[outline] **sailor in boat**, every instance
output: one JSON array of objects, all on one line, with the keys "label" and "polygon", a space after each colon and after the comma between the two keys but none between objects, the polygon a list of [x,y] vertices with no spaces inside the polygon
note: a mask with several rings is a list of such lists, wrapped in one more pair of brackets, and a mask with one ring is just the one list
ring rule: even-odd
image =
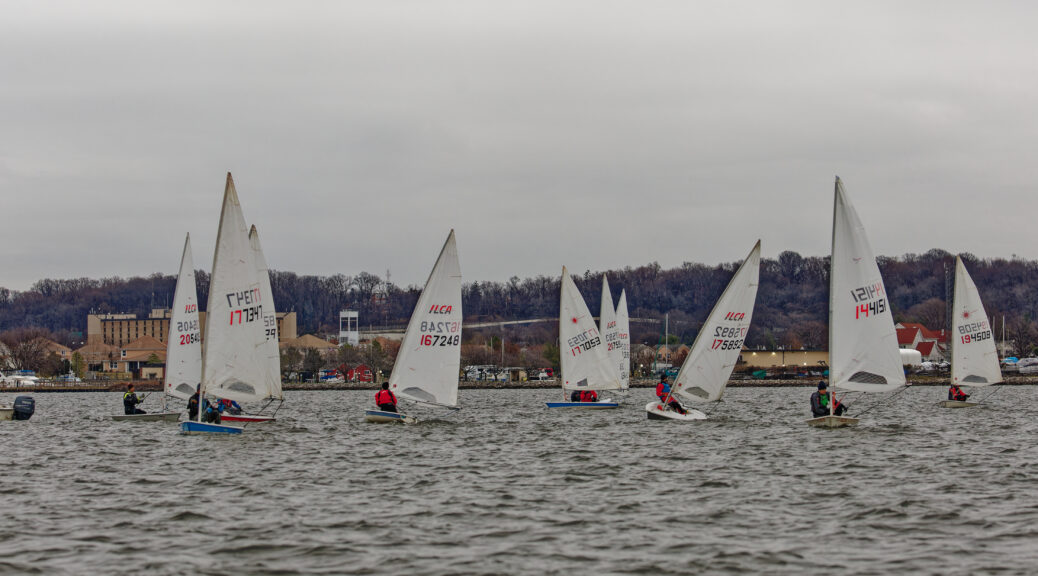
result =
[{"label": "sailor in boat", "polygon": [[232,415],[239,415],[243,412],[241,406],[235,401],[227,399],[220,399],[218,402],[220,414],[225,412]]},{"label": "sailor in boat", "polygon": [[397,407],[397,400],[394,394],[389,389],[389,382],[383,382],[379,391],[375,394],[375,402],[379,409],[385,412],[398,412]]},{"label": "sailor in boat", "polygon": [[971,396],[967,394],[956,384],[952,383],[949,389],[948,394],[948,400],[953,401],[958,401],[963,402],[967,400]]},{"label": "sailor in boat", "polygon": [[596,391],[592,390],[575,390],[571,395],[571,402],[598,402],[598,396]]},{"label": "sailor in boat", "polygon": [[[816,392],[811,395],[811,407],[812,413],[814,418],[829,416],[830,412],[829,403],[830,399],[825,381],[820,381]],[[839,416],[845,412],[846,408],[841,402],[836,401],[834,409],[832,413]]]},{"label": "sailor in boat", "polygon": [[[188,403],[189,420],[194,421],[198,419],[198,413],[200,398],[200,385],[198,385],[194,394],[189,398]],[[203,420],[210,423],[221,424],[220,412],[207,398],[205,401],[205,411]]]},{"label": "sailor in boat", "polygon": [[669,397],[668,407],[676,412],[683,415],[687,414],[687,412],[674,396],[671,393],[671,388],[668,382],[668,377],[666,373],[664,373],[656,387],[656,394],[661,403],[668,402],[668,395]]},{"label": "sailor in boat", "polygon": [[143,402],[143,398],[138,397],[135,393],[135,386],[131,382],[127,387],[127,392],[123,395],[124,412],[126,415],[143,414],[147,413],[143,410],[137,407],[137,405]]}]

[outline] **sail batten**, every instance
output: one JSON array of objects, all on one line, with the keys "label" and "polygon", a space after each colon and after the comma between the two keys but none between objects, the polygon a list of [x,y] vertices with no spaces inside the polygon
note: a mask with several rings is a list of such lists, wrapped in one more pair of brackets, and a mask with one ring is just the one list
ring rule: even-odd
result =
[{"label": "sail batten", "polygon": [[890,304],[874,254],[857,213],[844,192],[842,183],[838,177],[835,184],[833,232],[830,280],[830,377],[834,386],[847,390],[866,392],[883,392],[892,390],[906,384]]},{"label": "sail batten", "polygon": [[452,407],[458,405],[458,391],[462,324],[461,273],[454,231],[452,230],[444,244],[411,316],[389,380],[390,389],[401,398],[421,403]]},{"label": "sail batten", "polygon": [[965,267],[961,257],[956,257],[956,268],[953,303],[953,314],[951,338],[952,350],[952,382],[956,384],[975,386],[985,386],[1001,382],[1002,376],[992,329],[977,288]]}]

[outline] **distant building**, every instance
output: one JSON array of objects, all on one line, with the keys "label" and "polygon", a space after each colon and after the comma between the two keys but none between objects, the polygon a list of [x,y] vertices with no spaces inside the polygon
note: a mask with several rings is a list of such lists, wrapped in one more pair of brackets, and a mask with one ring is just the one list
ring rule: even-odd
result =
[{"label": "distant building", "polygon": [[932,330],[919,323],[898,323],[895,327],[897,332],[898,344],[900,349],[913,349],[919,351],[922,356],[923,361],[938,362],[949,360],[948,335],[946,330]]},{"label": "distant building", "polygon": [[47,339],[45,345],[48,350],[58,356],[62,360],[66,360],[70,361],[71,359],[72,350],[68,347],[54,341]]},{"label": "distant building", "polygon": [[797,367],[804,368],[821,367],[823,363],[827,366],[829,359],[828,350],[752,350],[744,348],[741,352],[738,363],[740,367],[764,368]]},{"label": "distant building", "polygon": [[358,346],[360,340],[359,325],[359,312],[351,310],[341,310],[339,316],[339,331],[338,342],[341,344],[348,344],[355,347]]},{"label": "distant building", "polygon": [[[120,348],[140,338],[147,336],[165,343],[169,333],[169,324],[172,313],[171,309],[153,309],[147,318],[138,319],[135,314],[89,314],[87,320],[87,344],[100,343]],[[279,341],[293,340],[297,337],[296,312],[276,313]],[[205,311],[199,311],[199,319],[202,327],[200,331],[204,339]]]},{"label": "distant building", "polygon": [[308,334],[290,341],[282,340],[279,344],[280,349],[295,348],[300,350],[311,349],[315,349],[324,354],[332,352],[338,349],[338,345],[313,335]]},{"label": "distant building", "polygon": [[119,373],[121,352],[118,347],[95,341],[75,350],[83,359],[86,365],[87,371],[97,373]]},{"label": "distant building", "polygon": [[128,344],[120,349],[119,371],[132,374],[134,378],[149,379],[159,379],[164,377],[164,372],[166,356],[166,345],[151,336],[145,336]]}]

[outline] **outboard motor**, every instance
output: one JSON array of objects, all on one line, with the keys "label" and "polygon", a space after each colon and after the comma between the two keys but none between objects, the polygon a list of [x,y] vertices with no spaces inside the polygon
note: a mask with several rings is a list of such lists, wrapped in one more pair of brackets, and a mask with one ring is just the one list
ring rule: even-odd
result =
[{"label": "outboard motor", "polygon": [[35,405],[34,397],[28,396],[19,396],[15,398],[13,406],[14,411],[13,416],[13,420],[29,420],[34,413]]}]

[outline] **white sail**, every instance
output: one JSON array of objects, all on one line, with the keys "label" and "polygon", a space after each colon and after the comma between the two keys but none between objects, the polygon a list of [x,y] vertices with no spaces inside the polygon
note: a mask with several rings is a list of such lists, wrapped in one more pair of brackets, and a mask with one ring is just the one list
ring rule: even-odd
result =
[{"label": "white sail", "polygon": [[264,305],[256,268],[245,222],[231,175],[228,173],[210,283],[204,334],[202,389],[203,393],[238,401],[253,401],[267,398],[270,392],[266,383],[267,364],[265,354],[266,337],[263,329]]},{"label": "white sail", "polygon": [[879,269],[859,217],[847,198],[841,180],[836,178],[835,190],[830,289],[830,379],[835,386],[847,390],[867,392],[882,392],[895,389],[906,384],[890,305]]},{"label": "white sail", "polygon": [[620,385],[618,372],[614,367],[607,353],[604,341],[583,298],[564,266],[563,268],[561,286],[560,311],[560,354],[563,390],[585,389],[598,390],[619,389]]},{"label": "white sail", "polygon": [[190,235],[187,235],[182,254],[182,258],[175,291],[167,343],[167,352],[164,388],[166,394],[183,400],[189,399],[195,392],[201,380],[202,370],[202,354],[201,331],[197,301],[197,292],[192,254],[190,243]]},{"label": "white sail", "polygon": [[616,368],[618,378],[620,374],[620,366],[622,355],[622,351],[615,309],[606,276],[603,275],[602,297],[600,306],[599,329],[606,346],[607,355],[610,359],[612,365]]},{"label": "white sail", "polygon": [[721,295],[699,332],[693,345],[674,382],[673,393],[683,398],[695,401],[718,401],[724,392],[730,376],[737,362],[750,325],[759,282],[760,242],[759,239]]},{"label": "white sail", "polygon": [[953,306],[952,347],[953,356],[952,367],[952,382],[959,385],[986,386],[1003,381],[991,328],[978,291],[961,259],[957,256]]},{"label": "white sail", "polygon": [[456,407],[458,400],[462,320],[461,275],[454,231],[451,230],[412,314],[389,380],[391,390],[401,397],[419,402]]},{"label": "white sail", "polygon": [[630,383],[630,353],[631,347],[629,321],[626,293],[622,291],[617,304],[616,314],[618,335],[621,347],[619,373],[620,378],[621,390],[628,390]]},{"label": "white sail", "polygon": [[264,383],[268,391],[267,397],[279,399],[283,397],[281,377],[279,338],[277,329],[276,312],[267,263],[263,253],[257,229],[253,224],[249,233],[249,239],[257,271],[263,305],[263,320],[262,327],[265,338],[266,377]]}]

